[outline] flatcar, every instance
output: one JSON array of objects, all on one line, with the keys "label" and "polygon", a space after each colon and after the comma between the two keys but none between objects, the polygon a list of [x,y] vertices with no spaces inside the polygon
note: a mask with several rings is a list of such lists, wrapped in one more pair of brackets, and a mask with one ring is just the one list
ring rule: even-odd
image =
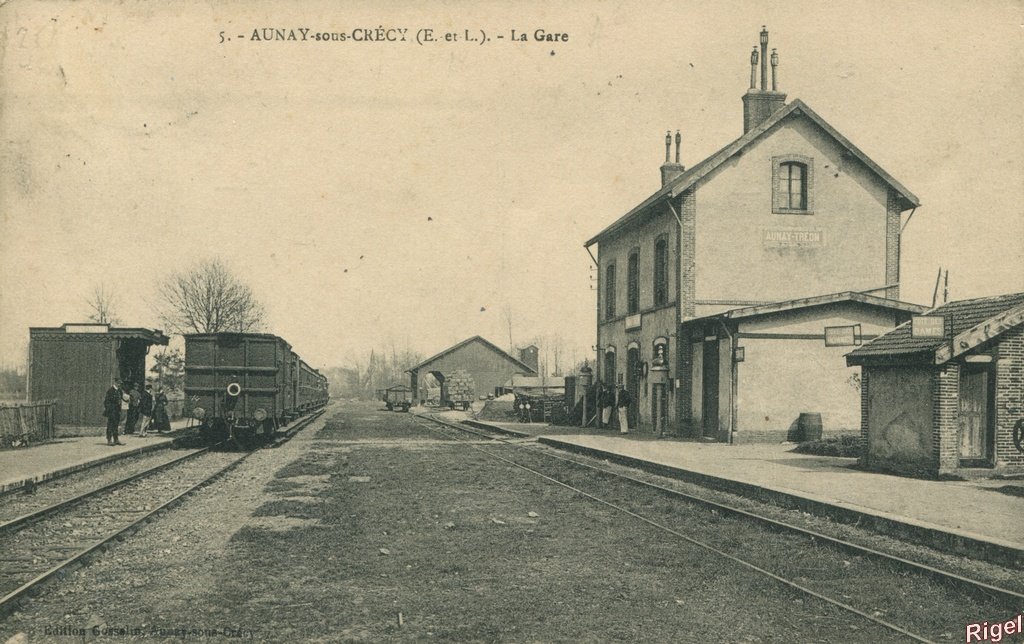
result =
[{"label": "flatcar", "polygon": [[300,358],[286,341],[276,335],[251,333],[185,334],[185,378],[186,414],[200,423],[200,432],[210,441],[232,440],[241,447],[249,449],[270,442],[277,431],[297,418],[323,407],[329,400],[327,379]]}]

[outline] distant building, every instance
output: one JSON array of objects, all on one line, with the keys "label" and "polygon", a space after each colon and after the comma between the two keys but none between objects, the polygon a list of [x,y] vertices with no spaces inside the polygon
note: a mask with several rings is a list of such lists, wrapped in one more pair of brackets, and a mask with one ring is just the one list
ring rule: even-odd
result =
[{"label": "distant building", "polygon": [[[799,411],[822,412],[826,428],[831,424],[827,410],[814,408],[821,397],[784,381],[795,372],[829,370],[829,382],[851,377],[840,353],[815,351],[801,351],[812,340],[823,350],[827,326],[860,327],[861,333],[882,333],[915,307],[898,302],[901,214],[919,206],[919,199],[799,99],[788,103],[776,85],[777,54],[768,54],[768,33],[761,32],[760,52],[751,53],[750,86],[743,98],[743,135],[687,170],[680,162],[680,133],[675,134],[675,160],[671,158],[672,136],[666,136],[665,162],[661,167],[661,187],[585,243],[588,249],[596,245],[598,270],[597,377],[605,383],[624,383],[634,399],[631,425],[651,428],[653,404],[646,368],[660,351],[668,361],[670,381],[668,392],[669,426],[686,435],[724,441],[741,440],[742,433],[776,436],[786,431]],[[740,321],[736,312],[774,305],[791,308],[786,323],[781,315]],[[826,298],[845,293],[846,298],[796,314],[795,300]],[[723,395],[722,386],[733,375],[751,384]],[[777,377],[765,374],[753,388],[755,344],[758,369],[773,368]],[[836,418],[852,417],[858,408],[853,401]],[[760,320],[787,328],[752,330]],[[736,361],[749,344],[751,362]],[[762,403],[771,403],[767,415],[756,412]],[[760,59],[760,89],[756,84]]]},{"label": "distant building", "polygon": [[951,302],[940,306],[851,352],[847,357],[847,364],[861,366],[861,433],[865,447],[861,463],[873,469],[920,475],[1024,473],[1024,445],[1018,447],[1017,440],[1024,439],[1024,428],[1015,430],[1024,425],[1024,293]]},{"label": "distant building", "polygon": [[[495,394],[514,374],[536,375],[535,369],[508,354],[496,345],[479,336],[473,336],[425,360],[409,370],[411,387],[419,399],[427,399],[425,376],[429,373],[439,382],[441,390],[441,404],[460,402],[467,397],[473,399]],[[460,391],[454,391],[453,383],[457,379]]]},{"label": "distant building", "polygon": [[161,331],[141,328],[120,328],[102,324],[67,323],[59,327],[34,327],[30,329],[29,384],[29,400],[57,400],[54,423],[60,425],[97,427],[106,425],[103,415],[103,397],[113,378],[118,377],[128,383],[144,385],[146,376],[145,358],[151,345],[168,345],[169,339]]}]

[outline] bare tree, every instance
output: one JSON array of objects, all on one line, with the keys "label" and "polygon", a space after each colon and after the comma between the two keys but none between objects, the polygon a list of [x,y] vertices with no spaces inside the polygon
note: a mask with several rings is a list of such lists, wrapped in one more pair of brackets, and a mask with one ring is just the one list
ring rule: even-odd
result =
[{"label": "bare tree", "polygon": [[176,333],[254,332],[260,329],[264,323],[265,311],[249,287],[233,274],[220,259],[213,258],[199,263],[189,270],[172,274],[159,285],[159,293],[162,301],[158,307],[160,316],[168,329]]},{"label": "bare tree", "polygon": [[119,325],[123,322],[116,316],[116,308],[118,304],[116,297],[113,291],[102,283],[94,287],[92,294],[86,301],[91,312],[88,317],[89,321],[99,324]]},{"label": "bare tree", "polygon": [[506,304],[502,309],[502,315],[507,326],[509,338],[509,350],[510,354],[514,354],[515,350],[515,346],[513,340],[513,314],[511,305]]}]

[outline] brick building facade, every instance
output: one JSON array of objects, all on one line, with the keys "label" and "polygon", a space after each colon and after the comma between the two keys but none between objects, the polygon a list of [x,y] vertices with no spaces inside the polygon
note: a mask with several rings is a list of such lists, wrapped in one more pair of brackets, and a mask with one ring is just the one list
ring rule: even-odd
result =
[{"label": "brick building facade", "polygon": [[915,336],[910,322],[849,353],[847,363],[861,367],[861,432],[864,449],[862,464],[872,469],[927,476],[1018,473],[1024,472],[1024,453],[1014,441],[1014,428],[1024,421],[1024,293],[952,302],[927,312],[926,317],[941,319],[942,337]]},{"label": "brick building facade", "polygon": [[[602,382],[625,383],[635,401],[632,422],[648,429],[652,422],[651,388],[646,381],[646,367],[661,350],[668,360],[670,424],[680,433],[698,436],[705,421],[694,402],[700,395],[694,378],[695,350],[682,323],[734,310],[845,292],[865,293],[892,300],[898,299],[901,214],[918,206],[918,199],[799,99],[788,103],[774,82],[778,56],[771,55],[771,86],[767,87],[767,31],[761,33],[761,88],[756,87],[757,55],[751,57],[751,86],[743,97],[743,135],[688,170],[680,161],[680,133],[675,134],[675,156],[672,160],[672,137],[667,135],[661,188],[585,243],[588,248],[596,246],[598,271],[597,376]],[[741,393],[751,408],[778,397],[770,388]],[[714,436],[730,438],[743,429],[732,412],[718,418],[726,425]],[[723,374],[732,370],[732,354],[720,347]],[[771,430],[784,430],[791,419],[778,417]],[[835,368],[847,372],[841,355],[836,356]],[[856,415],[855,399],[848,414]]]}]

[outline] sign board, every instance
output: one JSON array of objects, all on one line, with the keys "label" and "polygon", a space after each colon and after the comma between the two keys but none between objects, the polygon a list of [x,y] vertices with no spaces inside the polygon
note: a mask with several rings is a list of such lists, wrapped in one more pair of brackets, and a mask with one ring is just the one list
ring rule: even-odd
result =
[{"label": "sign board", "polygon": [[945,318],[942,316],[912,316],[911,321],[911,337],[916,338],[941,338],[945,337]]},{"label": "sign board", "polygon": [[84,324],[71,323],[63,325],[65,333],[105,333],[109,332],[109,325],[105,324]]},{"label": "sign board", "polygon": [[824,230],[815,228],[766,228],[762,229],[762,242],[764,247],[774,248],[797,247],[822,247],[824,243]]},{"label": "sign board", "polygon": [[849,325],[845,326],[833,326],[825,327],[825,346],[856,346],[861,344],[861,330],[860,325]]}]

